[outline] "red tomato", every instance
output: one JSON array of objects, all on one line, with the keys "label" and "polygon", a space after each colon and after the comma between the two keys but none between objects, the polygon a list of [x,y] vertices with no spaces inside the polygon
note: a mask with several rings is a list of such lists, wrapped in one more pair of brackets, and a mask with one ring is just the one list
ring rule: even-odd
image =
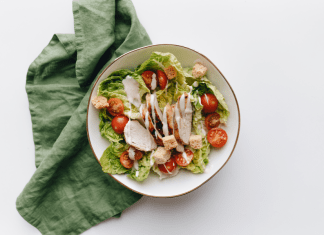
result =
[{"label": "red tomato", "polygon": [[166,75],[163,71],[159,70],[157,70],[157,76],[160,88],[162,89],[160,90],[164,90],[165,89],[167,85],[168,79]]},{"label": "red tomato", "polygon": [[123,114],[124,108],[123,102],[120,99],[116,98],[112,98],[108,100],[108,105],[109,105],[107,109],[109,113],[113,116],[118,116]]},{"label": "red tomato", "polygon": [[207,135],[207,139],[212,146],[218,148],[222,147],[226,144],[228,137],[226,131],[220,128],[214,128],[210,130],[209,131]]},{"label": "red tomato", "polygon": [[165,173],[169,174],[168,173],[173,171],[173,169],[174,171],[177,165],[175,160],[174,157],[172,157],[164,164],[159,164],[158,167],[161,172]]},{"label": "red tomato", "polygon": [[215,112],[218,106],[218,101],[216,97],[212,94],[206,93],[201,96],[201,102],[203,106],[203,112],[206,114]]},{"label": "red tomato", "polygon": [[142,159],[143,155],[143,153],[139,150],[135,149],[135,157],[134,155],[135,160],[138,160]]},{"label": "red tomato", "polygon": [[141,76],[142,76],[142,77],[144,81],[144,82],[149,89],[151,90],[152,86],[151,88],[152,81],[152,77],[154,73],[155,72],[149,71],[144,71]]},{"label": "red tomato", "polygon": [[185,149],[185,151],[188,161],[183,157],[183,153],[179,152],[180,153],[176,153],[175,158],[176,163],[180,166],[186,167],[185,166],[189,165],[192,160],[194,156],[194,153],[189,149]]},{"label": "red tomato", "polygon": [[116,133],[121,134],[124,132],[124,129],[129,120],[129,118],[125,116],[117,116],[113,118],[111,124],[113,129]]},{"label": "red tomato", "polygon": [[208,130],[212,129],[213,128],[218,127],[220,124],[220,116],[219,114],[215,112],[216,113],[212,113],[208,115],[205,119],[205,124]]},{"label": "red tomato", "polygon": [[128,169],[132,168],[132,167],[134,163],[134,161],[129,158],[128,151],[124,151],[121,155],[120,157],[120,161],[123,166]]}]

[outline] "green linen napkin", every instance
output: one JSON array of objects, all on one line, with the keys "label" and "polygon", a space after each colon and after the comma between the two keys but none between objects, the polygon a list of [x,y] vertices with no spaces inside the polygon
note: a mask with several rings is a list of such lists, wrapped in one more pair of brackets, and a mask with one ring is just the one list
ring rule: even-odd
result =
[{"label": "green linen napkin", "polygon": [[121,212],[141,198],[141,196],[125,188],[107,174],[103,173],[89,146],[86,133],[86,119],[87,105],[91,89],[94,82],[103,69],[116,58],[128,51],[151,43],[149,37],[137,18],[135,10],[130,0],[80,0],[73,2],[73,8],[75,31],[75,35],[55,34],[48,45],[30,66],[27,75],[26,89],[28,96],[33,129],[33,136],[35,144],[36,165],[37,169],[30,181],[19,196],[16,203],[17,209],[23,218],[38,229],[41,233],[50,235],[79,234],[102,221],[114,216],[119,217]]}]

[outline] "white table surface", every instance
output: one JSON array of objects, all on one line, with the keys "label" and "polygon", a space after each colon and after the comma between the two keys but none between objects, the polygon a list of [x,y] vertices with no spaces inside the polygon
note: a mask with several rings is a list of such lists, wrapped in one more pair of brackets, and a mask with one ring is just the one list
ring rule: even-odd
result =
[{"label": "white table surface", "polygon": [[[125,211],[119,219],[111,218],[86,231],[85,235],[116,234],[234,234],[295,234],[324,234],[324,93],[324,1],[277,0],[265,1],[249,0],[187,1],[165,0],[161,1],[133,0],[140,20],[154,43],[170,43],[183,45],[194,49],[204,54],[212,60],[225,76],[235,91],[241,109],[241,132],[235,151],[227,165],[210,181],[198,189],[186,195],[170,199],[143,198]],[[0,117],[1,158],[0,171],[1,194],[0,199],[0,234],[22,234],[33,235],[40,234],[38,230],[26,222],[17,212],[15,206],[16,199],[35,171],[32,130],[25,85],[26,74],[29,66],[47,44],[54,33],[73,33],[72,2],[65,0],[35,0],[29,1],[0,1],[1,44],[0,60],[1,68],[0,104],[2,109]]]}]

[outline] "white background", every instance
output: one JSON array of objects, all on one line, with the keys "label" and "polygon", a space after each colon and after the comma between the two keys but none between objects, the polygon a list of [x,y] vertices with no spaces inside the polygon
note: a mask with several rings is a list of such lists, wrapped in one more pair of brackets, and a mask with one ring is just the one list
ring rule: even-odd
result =
[{"label": "white background", "polygon": [[[160,199],[145,197],[124,211],[120,219],[112,218],[88,230],[84,234],[198,234],[258,234],[324,234],[324,137],[324,1],[276,0],[262,1],[252,0],[188,1],[165,0],[161,1],[133,0],[138,16],[154,43],[171,43],[187,46],[204,54],[212,60],[228,80],[236,94],[241,109],[241,132],[235,151],[227,165],[210,181],[198,189],[186,195],[171,199]],[[15,206],[16,199],[35,171],[32,130],[25,85],[26,74],[29,66],[47,44],[54,33],[73,33],[72,2],[67,0],[0,1],[1,44],[0,59],[1,71],[0,102],[1,108],[0,123],[1,153],[0,176],[1,189],[0,200],[0,234],[40,234],[38,230],[26,222],[17,212]]]}]

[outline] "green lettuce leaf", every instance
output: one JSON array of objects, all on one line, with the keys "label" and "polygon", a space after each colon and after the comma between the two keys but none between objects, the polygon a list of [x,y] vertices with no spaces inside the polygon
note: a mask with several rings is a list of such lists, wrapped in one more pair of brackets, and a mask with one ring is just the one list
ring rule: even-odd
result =
[{"label": "green lettuce leaf", "polygon": [[188,166],[184,167],[185,168],[191,171],[193,172],[191,173],[203,173],[209,161],[208,158],[208,156],[210,152],[210,145],[206,138],[203,138],[202,148],[200,149],[192,149],[193,153],[194,151],[194,155],[193,159]]},{"label": "green lettuce leaf", "polygon": [[[136,176],[137,169],[136,171],[133,167],[128,177],[137,181],[142,181],[146,179],[149,175],[151,167],[152,169],[151,163],[151,159],[150,158],[151,152],[146,152],[143,157],[142,159],[138,160],[138,176]],[[154,162],[154,158],[152,158],[153,164]]]},{"label": "green lettuce leaf", "polygon": [[99,129],[102,137],[103,137],[111,142],[118,142],[123,139],[123,135],[118,134],[112,129],[111,122],[112,118],[108,115],[107,114],[106,109],[101,109],[99,112],[100,123],[99,124]]},{"label": "green lettuce leaf", "polygon": [[192,122],[193,128],[196,134],[204,136],[203,132],[202,131],[202,127],[201,122],[204,122],[205,117],[202,114],[203,105],[201,105],[199,101],[198,94],[194,94],[193,96],[193,100],[194,100],[192,103],[194,111],[193,114],[193,118]]},{"label": "green lettuce leaf", "polygon": [[[130,118],[135,119],[140,117],[139,109],[132,104],[130,108],[130,104],[127,98],[127,95],[124,89],[124,84],[123,86],[122,80],[126,78],[128,75],[134,78],[139,84],[139,90],[141,99],[144,100],[144,94],[150,91],[146,86],[141,76],[138,74],[126,69],[118,70],[112,73],[104,80],[99,84],[98,95],[104,96],[108,99],[113,98],[118,98],[123,101],[124,107],[124,114]],[[131,113],[130,111],[131,108]]]},{"label": "green lettuce leaf", "polygon": [[[139,74],[139,75],[148,70],[156,72],[158,69],[163,71],[165,67],[172,65],[177,71],[177,75],[175,79],[168,80],[167,93],[166,93],[168,97],[160,102],[163,103],[170,102],[170,97],[172,96],[174,101],[185,92],[189,92],[189,88],[186,79],[185,74],[181,65],[181,64],[173,54],[171,53],[153,52],[148,60],[146,61],[137,68],[135,72]],[[157,89],[157,93],[160,92],[159,94],[163,94],[163,91]],[[158,96],[162,99],[162,95]]]},{"label": "green lettuce leaf", "polygon": [[119,158],[121,154],[129,148],[129,145],[122,141],[120,142],[112,142],[109,146],[104,152],[101,158],[100,159],[100,163],[104,172],[112,174],[121,174],[128,173],[131,171],[130,170],[122,166],[122,165]]},{"label": "green lettuce leaf", "polygon": [[196,80],[198,84],[198,86],[194,87],[192,92],[193,94],[197,94],[200,96],[206,93],[210,93],[215,95],[219,103],[218,107],[216,111],[216,112],[220,114],[220,119],[221,123],[226,123],[230,113],[224,97],[221,93],[205,76],[200,79],[195,79],[192,75],[192,69],[193,68],[189,67],[183,69],[188,85],[192,85]]}]

